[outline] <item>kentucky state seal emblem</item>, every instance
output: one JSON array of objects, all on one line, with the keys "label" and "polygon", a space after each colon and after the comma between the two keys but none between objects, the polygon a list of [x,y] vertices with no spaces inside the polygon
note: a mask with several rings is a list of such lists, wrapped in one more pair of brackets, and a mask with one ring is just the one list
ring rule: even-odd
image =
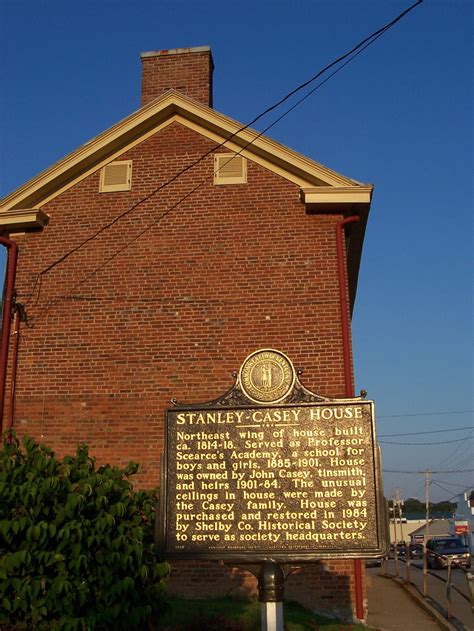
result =
[{"label": "kentucky state seal emblem", "polygon": [[241,386],[245,394],[253,401],[267,403],[276,403],[284,399],[294,386],[296,374],[291,362],[282,352],[271,349],[264,349],[256,351],[247,357],[242,366],[239,374]]}]

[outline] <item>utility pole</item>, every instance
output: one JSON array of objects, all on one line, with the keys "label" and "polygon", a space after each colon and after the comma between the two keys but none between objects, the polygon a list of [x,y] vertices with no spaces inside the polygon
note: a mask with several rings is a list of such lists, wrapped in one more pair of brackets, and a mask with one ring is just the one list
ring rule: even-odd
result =
[{"label": "utility pole", "polygon": [[431,482],[430,481],[430,477],[431,473],[428,469],[426,472],[425,491],[425,500],[426,518],[425,539],[424,537],[425,547],[429,537],[429,491]]},{"label": "utility pole", "polygon": [[427,544],[429,536],[429,497],[430,477],[431,473],[428,469],[426,472],[425,491],[426,522],[425,527],[425,534],[423,542],[423,593],[424,597],[427,597],[427,576],[428,572],[427,563]]},{"label": "utility pole", "polygon": [[[400,491],[397,487],[394,502],[394,508],[395,506],[395,501],[398,508],[398,513],[400,529],[400,540],[403,544],[404,540],[403,530],[402,519],[402,507],[404,503],[402,499],[401,501],[400,495]],[[395,518],[396,514],[394,511],[394,516]]]},{"label": "utility pole", "polygon": [[395,494],[392,503],[393,524],[394,526],[394,556],[395,576],[399,576],[398,557],[398,544],[397,527],[396,504],[396,496]]}]

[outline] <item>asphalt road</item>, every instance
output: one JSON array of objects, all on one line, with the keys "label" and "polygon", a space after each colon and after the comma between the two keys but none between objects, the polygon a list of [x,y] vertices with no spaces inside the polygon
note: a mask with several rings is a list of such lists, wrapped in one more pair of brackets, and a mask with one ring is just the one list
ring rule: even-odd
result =
[{"label": "asphalt road", "polygon": [[[452,583],[464,594],[469,598],[469,591],[468,584],[464,570],[458,569],[452,569]],[[413,576],[411,580],[414,582],[415,578],[422,574],[423,565],[422,561],[411,561],[411,568]],[[434,570],[434,569],[429,571],[430,573],[439,577],[439,583],[445,586],[445,582],[447,579],[447,569]],[[399,562],[399,575],[406,580],[406,562]],[[390,568],[391,567],[390,573],[394,574],[394,563],[392,560]]]}]

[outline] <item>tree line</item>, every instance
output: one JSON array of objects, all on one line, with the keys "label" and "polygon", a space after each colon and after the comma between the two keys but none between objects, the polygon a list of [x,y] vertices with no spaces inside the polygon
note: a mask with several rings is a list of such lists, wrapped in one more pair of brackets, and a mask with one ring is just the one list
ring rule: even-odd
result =
[{"label": "tree line", "polygon": [[[402,505],[402,515],[406,516],[410,514],[426,513],[426,503],[414,498],[407,498]],[[429,504],[429,512],[431,516],[438,513],[448,513],[453,514],[456,510],[458,504],[448,501],[442,501],[437,503],[431,502]],[[388,501],[389,508],[393,508],[393,500]],[[471,492],[471,497],[474,495]],[[398,508],[397,513],[398,515]]]}]

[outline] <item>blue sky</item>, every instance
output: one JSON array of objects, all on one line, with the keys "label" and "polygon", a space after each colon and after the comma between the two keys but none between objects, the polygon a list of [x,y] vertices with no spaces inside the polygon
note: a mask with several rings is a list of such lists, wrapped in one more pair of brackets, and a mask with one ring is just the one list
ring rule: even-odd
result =
[{"label": "blue sky", "polygon": [[[471,0],[424,0],[407,17],[268,132],[269,136],[345,175],[376,186],[366,237],[353,328],[357,390],[364,387],[375,400],[384,467],[388,471],[461,470],[474,468],[473,431],[455,429],[472,426],[472,292],[473,116],[472,105],[473,13]],[[141,51],[211,44],[214,58],[214,108],[245,123],[410,5],[394,0],[255,0],[229,4],[207,0],[108,0],[74,3],[52,0],[1,0],[0,5],[0,51],[2,64],[0,195],[4,195],[139,107]],[[473,472],[433,474],[431,494],[435,501],[452,497],[474,483]],[[424,496],[424,478],[422,474],[385,473],[385,492],[390,497],[398,486],[403,497]],[[274,120],[273,114],[255,125],[259,131]],[[442,443],[426,445],[396,445],[385,442]],[[441,432],[414,436],[410,432]]]}]

